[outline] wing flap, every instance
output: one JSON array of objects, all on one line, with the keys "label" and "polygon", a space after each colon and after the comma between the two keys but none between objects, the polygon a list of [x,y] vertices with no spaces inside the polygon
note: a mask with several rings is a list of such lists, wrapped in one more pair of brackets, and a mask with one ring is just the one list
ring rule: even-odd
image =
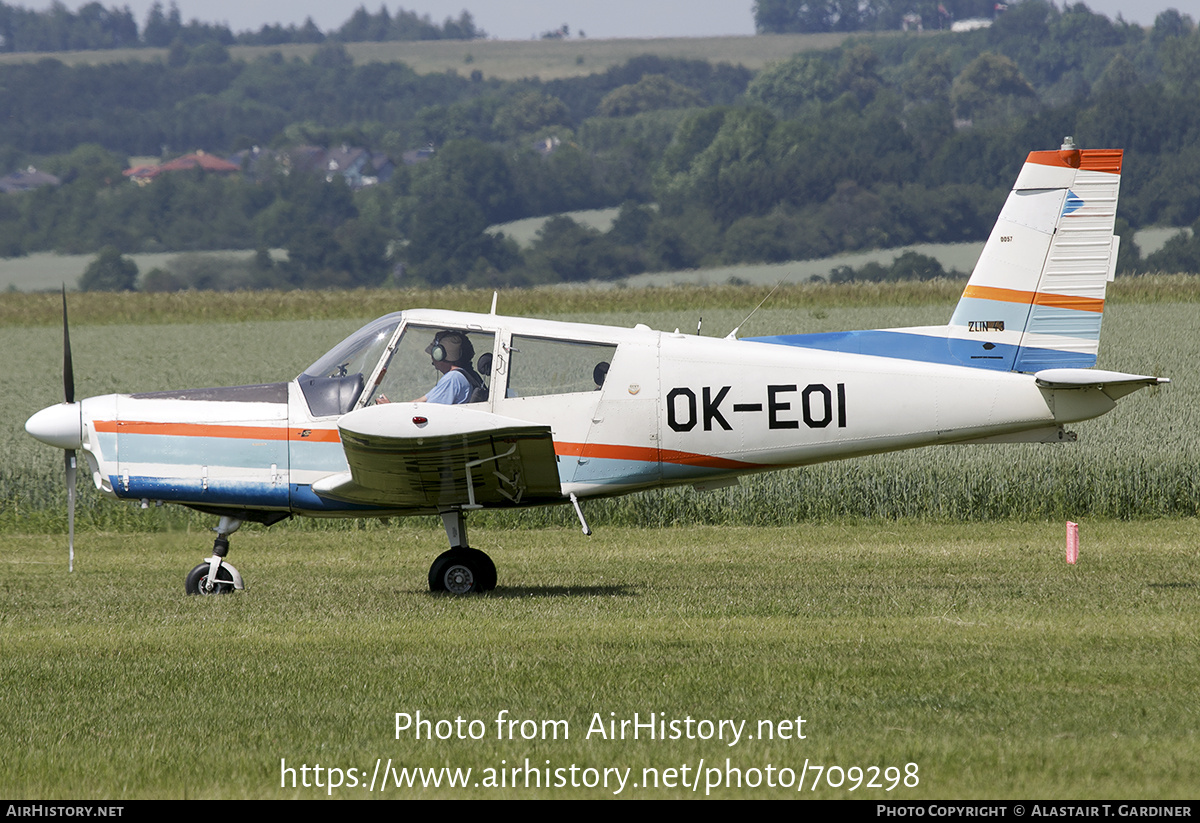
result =
[{"label": "wing flap", "polygon": [[435,510],[450,507],[503,507],[561,501],[563,497],[550,427],[527,422],[461,406],[405,403],[370,406],[347,414],[338,421],[340,434],[350,473],[329,476],[312,485],[315,493],[337,500],[396,508]]}]

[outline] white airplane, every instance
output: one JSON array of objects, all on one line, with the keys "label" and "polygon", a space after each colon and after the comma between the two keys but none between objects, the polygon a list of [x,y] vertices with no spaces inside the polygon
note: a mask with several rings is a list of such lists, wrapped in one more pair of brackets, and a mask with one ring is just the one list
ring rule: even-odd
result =
[{"label": "white airplane", "polygon": [[[103,396],[75,402],[64,296],[65,403],[37,412],[25,425],[32,437],[66,452],[68,490],[74,490],[75,452],[82,449],[97,489],[111,498],[178,503],[219,517],[213,553],[186,576],[187,593],[221,593],[244,588],[241,574],[225,560],[230,536],[245,521],[271,524],[292,516],[349,517],[439,514],[451,546],[430,566],[429,588],[460,594],[494,588],[497,569],[487,554],[469,546],[465,520],[470,510],[572,503],[586,534],[590,533],[579,501],[681,483],[708,489],[736,483],[745,474],[934,444],[1074,440],[1064,425],[1105,414],[1120,397],[1166,378],[1095,370],[1106,285],[1114,273],[1119,238],[1113,236],[1122,158],[1120,150],[1078,150],[1069,138],[1060,150],[1030,153],[948,326],[738,339],[735,331],[723,339],[671,332],[506,317],[490,314],[413,309],[383,316],[351,335],[289,383]],[[73,494],[69,494],[71,544],[73,553]]]}]

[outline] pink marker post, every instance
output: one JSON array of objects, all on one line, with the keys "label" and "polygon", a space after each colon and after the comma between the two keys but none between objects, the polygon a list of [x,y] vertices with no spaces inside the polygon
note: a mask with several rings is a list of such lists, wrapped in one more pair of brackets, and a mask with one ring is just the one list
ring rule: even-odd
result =
[{"label": "pink marker post", "polygon": [[1066,562],[1069,564],[1074,564],[1078,561],[1079,545],[1079,528],[1077,523],[1067,521],[1066,526]]}]

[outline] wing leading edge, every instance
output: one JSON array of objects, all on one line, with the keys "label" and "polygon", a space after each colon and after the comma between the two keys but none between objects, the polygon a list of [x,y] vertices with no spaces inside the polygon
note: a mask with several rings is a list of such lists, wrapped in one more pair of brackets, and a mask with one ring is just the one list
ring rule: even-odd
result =
[{"label": "wing leading edge", "polygon": [[550,428],[462,406],[399,403],[367,407],[342,416],[338,425],[350,472],[331,475],[312,484],[313,491],[322,497],[398,510],[435,512],[451,508],[500,507],[560,502],[563,498]]}]

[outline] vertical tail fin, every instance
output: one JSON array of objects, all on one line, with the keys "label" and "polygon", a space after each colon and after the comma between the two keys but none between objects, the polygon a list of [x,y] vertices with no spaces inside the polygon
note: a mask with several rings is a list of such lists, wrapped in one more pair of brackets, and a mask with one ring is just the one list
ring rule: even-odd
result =
[{"label": "vertical tail fin", "polygon": [[1088,368],[1096,365],[1106,285],[1114,277],[1119,241],[1114,232],[1122,159],[1122,150],[1078,150],[1069,136],[1059,151],[1031,151],[991,233],[948,326],[937,326],[773,336],[748,339],[784,345],[1006,371],[1037,372],[1047,369]]},{"label": "vertical tail fin", "polygon": [[951,348],[963,363],[978,367],[1031,372],[1047,368],[1090,367],[1096,363],[1106,286],[1114,275],[1119,239],[1113,235],[1122,160],[1121,150],[1078,150],[1069,137],[1059,151],[1031,151],[988,240],[949,324],[948,335],[959,342]]}]

